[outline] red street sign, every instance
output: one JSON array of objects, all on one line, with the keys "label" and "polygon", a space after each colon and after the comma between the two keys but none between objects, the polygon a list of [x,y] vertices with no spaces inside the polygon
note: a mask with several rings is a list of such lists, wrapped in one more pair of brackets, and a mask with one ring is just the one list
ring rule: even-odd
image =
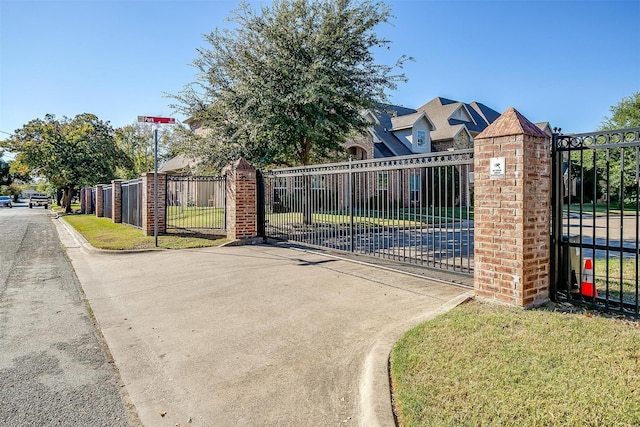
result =
[{"label": "red street sign", "polygon": [[138,116],[138,122],[152,123],[167,124],[175,124],[175,118],[160,117],[146,116]]}]

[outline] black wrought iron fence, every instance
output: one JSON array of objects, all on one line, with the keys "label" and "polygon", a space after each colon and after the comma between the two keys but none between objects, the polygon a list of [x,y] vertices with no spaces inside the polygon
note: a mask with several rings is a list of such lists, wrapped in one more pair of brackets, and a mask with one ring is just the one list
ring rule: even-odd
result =
[{"label": "black wrought iron fence", "polygon": [[142,179],[134,179],[136,180],[123,181],[121,185],[121,193],[122,201],[121,205],[122,211],[122,222],[140,228],[142,227]]},{"label": "black wrought iron fence", "polygon": [[113,201],[113,190],[112,185],[106,185],[102,187],[103,205],[103,216],[109,218],[113,218],[112,199]]},{"label": "black wrought iron fence", "polygon": [[555,275],[552,279],[553,293],[557,299],[585,304],[609,311],[640,315],[639,271],[640,267],[640,128],[567,135],[554,134],[554,159],[553,236],[552,270]]},{"label": "black wrought iron fence", "polygon": [[226,189],[224,176],[175,176],[167,175],[166,223],[167,229],[185,231],[194,230],[200,232],[207,230],[226,230]]},{"label": "black wrought iron fence", "polygon": [[473,150],[462,150],[453,152],[439,153],[272,170],[262,172],[264,206],[264,234],[268,237],[411,264],[471,274],[473,270],[473,203],[472,178]]}]

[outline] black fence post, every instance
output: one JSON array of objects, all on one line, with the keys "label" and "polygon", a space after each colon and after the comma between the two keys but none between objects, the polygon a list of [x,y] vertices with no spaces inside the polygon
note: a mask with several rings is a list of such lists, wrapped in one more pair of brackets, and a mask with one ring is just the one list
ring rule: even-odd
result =
[{"label": "black fence post", "polygon": [[264,177],[262,171],[258,169],[256,172],[256,182],[257,190],[256,188],[257,198],[257,230],[258,236],[263,238],[263,242],[267,243],[267,239],[265,227],[266,218],[265,193]]}]

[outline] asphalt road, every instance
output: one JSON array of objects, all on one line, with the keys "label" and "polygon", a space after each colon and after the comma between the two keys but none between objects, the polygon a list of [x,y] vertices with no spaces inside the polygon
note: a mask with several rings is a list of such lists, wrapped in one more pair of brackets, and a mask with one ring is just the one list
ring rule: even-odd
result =
[{"label": "asphalt road", "polygon": [[139,424],[133,411],[113,365],[90,316],[77,278],[62,247],[57,233],[49,216],[50,211],[39,208],[29,209],[23,206],[0,208],[0,426],[126,426]]}]

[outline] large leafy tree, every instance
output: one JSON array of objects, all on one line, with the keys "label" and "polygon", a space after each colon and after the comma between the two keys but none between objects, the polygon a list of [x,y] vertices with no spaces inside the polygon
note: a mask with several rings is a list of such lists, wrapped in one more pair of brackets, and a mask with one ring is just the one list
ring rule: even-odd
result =
[{"label": "large leafy tree", "polygon": [[199,49],[194,65],[199,72],[198,80],[173,97],[178,101],[174,107],[207,129],[192,141],[190,152],[205,162],[222,165],[242,155],[258,166],[273,165],[304,165],[323,160],[342,150],[341,142],[349,135],[367,128],[359,112],[386,101],[386,91],[395,89],[398,82],[406,80],[403,74],[393,74],[408,58],[402,57],[392,66],[376,63],[374,49],[389,48],[390,42],[376,34],[375,27],[390,20],[390,8],[379,0],[275,0],[272,5],[262,7],[259,12],[243,2],[229,20],[235,25],[229,29],[217,29],[205,37],[210,47]]},{"label": "large leafy tree", "polygon": [[110,124],[102,121],[92,114],[84,113],[72,118],[65,118],[58,120],[52,115],[47,115],[42,119],[32,120],[16,131],[12,137],[3,141],[2,145],[17,154],[15,160],[18,168],[29,169],[34,175],[46,178],[53,188],[62,189],[66,212],[71,212],[71,199],[76,191],[82,186],[90,186],[100,183],[108,182],[116,177],[116,167],[128,164],[130,161],[124,152],[117,147],[114,141],[114,131]]}]

